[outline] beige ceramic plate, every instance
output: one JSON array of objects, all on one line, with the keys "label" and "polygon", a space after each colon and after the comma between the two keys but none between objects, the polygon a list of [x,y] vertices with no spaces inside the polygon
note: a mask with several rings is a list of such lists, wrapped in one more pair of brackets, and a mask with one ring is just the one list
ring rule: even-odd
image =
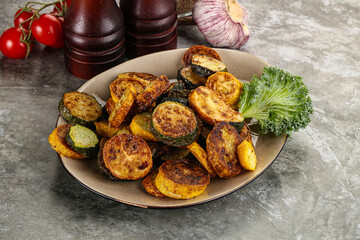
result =
[{"label": "beige ceramic plate", "polygon": [[[230,179],[212,179],[211,182],[203,193],[197,197],[187,200],[181,200],[158,198],[152,196],[146,193],[141,184],[141,180],[135,181],[111,181],[99,173],[95,159],[81,160],[70,159],[65,157],[59,156],[60,161],[70,174],[85,187],[98,194],[122,203],[145,208],[170,208],[183,207],[195,205],[210,201],[226,195],[244,186],[253,180],[268,168],[278,155],[282,149],[286,140],[286,136],[277,137],[276,136],[253,136],[253,141],[258,159],[258,164],[255,171],[244,171],[239,175]],[[186,49],[177,49],[148,55],[128,61],[96,76],[84,84],[79,90],[94,95],[99,99],[105,102],[110,97],[108,87],[109,83],[115,79],[120,72],[146,72],[159,76],[163,74],[167,75],[169,79],[175,79],[180,66],[182,57]],[[228,71],[240,79],[249,81],[254,74],[260,76],[263,68],[267,63],[255,56],[241,51],[222,49],[216,49],[223,61],[228,66]],[[66,124],[60,116],[56,125]]]}]

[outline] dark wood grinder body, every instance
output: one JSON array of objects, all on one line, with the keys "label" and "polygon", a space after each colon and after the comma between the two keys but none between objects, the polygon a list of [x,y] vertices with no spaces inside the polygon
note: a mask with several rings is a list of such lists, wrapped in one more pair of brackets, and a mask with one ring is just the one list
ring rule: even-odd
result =
[{"label": "dark wood grinder body", "polygon": [[89,79],[98,74],[110,68],[119,64],[125,60],[125,31],[124,18],[121,10],[117,5],[115,0],[73,0],[65,16],[65,31],[64,29],[65,41],[64,55],[66,68],[75,76],[84,79]]},{"label": "dark wood grinder body", "polygon": [[125,23],[125,31],[126,55],[128,58],[132,58],[159,51],[174,49],[177,47],[177,21],[176,0],[120,0],[120,6],[123,12]]}]

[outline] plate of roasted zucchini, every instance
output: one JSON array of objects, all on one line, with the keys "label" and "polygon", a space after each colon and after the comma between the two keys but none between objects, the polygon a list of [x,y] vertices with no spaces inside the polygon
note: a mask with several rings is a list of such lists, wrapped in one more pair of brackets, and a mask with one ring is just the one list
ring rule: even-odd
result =
[{"label": "plate of roasted zucchini", "polygon": [[256,120],[244,117],[239,110],[239,102],[246,93],[243,85],[255,76],[261,76],[265,68],[271,68],[268,64],[256,56],[241,51],[225,49],[214,49],[198,45],[190,48],[165,51],[144,56],[125,62],[94,77],[78,89],[64,94],[59,101],[59,117],[54,130],[49,137],[49,142],[67,171],[81,184],[95,193],[122,203],[145,208],[173,208],[191,206],[207,202],[234,192],[249,183],[266,170],[281,152],[287,137],[286,131],[279,134],[263,133]]}]

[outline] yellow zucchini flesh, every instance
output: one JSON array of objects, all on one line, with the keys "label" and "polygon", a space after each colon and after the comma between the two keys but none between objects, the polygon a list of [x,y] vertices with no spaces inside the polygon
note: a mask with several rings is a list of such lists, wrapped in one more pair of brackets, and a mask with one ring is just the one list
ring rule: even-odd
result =
[{"label": "yellow zucchini flesh", "polygon": [[237,147],[241,141],[239,132],[232,126],[228,123],[224,122],[221,122],[216,124],[211,132],[208,137],[206,143],[206,148],[208,155],[208,159],[220,178],[229,178],[237,175],[241,173],[241,166],[238,160],[237,155]]},{"label": "yellow zucchini flesh", "polygon": [[83,155],[75,151],[68,145],[66,141],[66,137],[70,129],[71,125],[69,124],[63,124],[54,129],[52,133],[49,136],[48,140],[52,148],[59,154],[66,157],[73,159],[84,159],[87,158]]},{"label": "yellow zucchini flesh", "polygon": [[229,106],[228,106],[224,100],[220,97],[212,90],[204,86],[200,86],[194,90],[192,90],[189,96],[189,105],[194,111],[201,120],[212,126],[219,122],[223,121],[228,122],[234,122],[236,123],[245,121],[242,114],[234,110]]},{"label": "yellow zucchini flesh", "polygon": [[223,99],[232,109],[237,110],[238,108],[238,104],[240,96],[242,92],[242,83],[231,74],[226,72],[218,72],[212,75],[207,79],[206,86],[207,87],[211,89]]},{"label": "yellow zucchini flesh", "polygon": [[145,140],[134,135],[124,134],[119,134],[121,135],[116,135],[107,141],[106,142],[102,151],[103,156],[102,157],[104,164],[103,166],[106,168],[108,173],[111,173],[111,176],[117,179],[136,180],[146,176],[150,171],[153,165],[151,149],[150,149]]},{"label": "yellow zucchini flesh", "polygon": [[194,142],[189,145],[185,147],[190,150],[190,151],[204,168],[210,173],[211,177],[215,177],[217,174],[216,172],[209,161],[208,160],[208,155],[206,151],[196,142]]},{"label": "yellow zucchini flesh", "polygon": [[151,112],[142,112],[144,113],[137,114],[132,120],[130,124],[130,129],[133,134],[142,138],[145,140],[150,141],[158,141],[154,136],[151,131],[150,129],[152,114]]},{"label": "yellow zucchini flesh", "polygon": [[189,199],[197,196],[201,194],[206,188],[210,181],[210,174],[203,168],[195,162],[191,160],[185,159],[173,159],[175,160],[170,160],[162,164],[159,168],[158,174],[155,179],[155,185],[158,190],[163,194],[171,198],[180,199]]}]

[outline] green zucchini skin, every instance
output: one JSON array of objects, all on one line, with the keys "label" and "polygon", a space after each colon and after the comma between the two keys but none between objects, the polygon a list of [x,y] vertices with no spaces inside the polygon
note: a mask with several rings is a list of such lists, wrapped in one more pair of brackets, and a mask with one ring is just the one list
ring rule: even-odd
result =
[{"label": "green zucchini skin", "polygon": [[233,126],[239,133],[241,132],[244,125],[244,122],[229,122],[229,124]]},{"label": "green zucchini skin", "polygon": [[[69,146],[76,152],[88,158],[94,157],[99,151],[99,141],[96,135],[92,130],[81,125],[74,125],[76,126],[71,126],[69,131],[65,139]],[[89,137],[93,138],[94,141],[91,146],[84,147],[80,147],[78,142],[75,139],[74,135],[80,135],[85,138],[85,137]]]},{"label": "green zucchini skin", "polygon": [[191,90],[196,88],[200,86],[204,86],[206,83],[206,78],[201,77],[196,74],[192,72],[191,66],[187,66],[189,67],[184,67],[179,69],[178,72],[177,76],[177,80],[183,82],[187,89]]},{"label": "green zucchini skin", "polygon": [[[227,72],[227,67],[220,61],[214,58],[207,56],[203,55],[199,55],[195,54],[192,59],[191,62],[191,69],[193,72],[195,74],[206,79],[213,74],[217,72]],[[217,66],[216,69],[211,69],[207,67],[204,66],[204,61],[208,61],[211,62]],[[197,61],[197,60],[199,58],[203,61]]]},{"label": "green zucchini skin", "polygon": [[[199,124],[197,120],[196,121],[196,126],[193,131],[186,135],[185,135],[178,137],[173,137],[168,135],[162,134],[159,130],[158,131],[154,125],[154,120],[153,122],[154,117],[154,113],[156,113],[156,109],[163,104],[171,103],[170,101],[166,101],[156,106],[156,107],[153,112],[150,128],[151,131],[155,137],[157,139],[161,142],[170,146],[179,147],[187,146],[188,145],[195,141],[198,136],[199,128]],[[196,120],[196,117],[193,111],[189,108],[185,106],[182,107],[184,107],[191,111],[195,118]]]},{"label": "green zucchini skin", "polygon": [[170,153],[162,155],[159,158],[160,161],[163,162],[170,160],[177,159],[189,159],[192,155],[188,149],[182,148],[174,148]]},{"label": "green zucchini skin", "polygon": [[183,82],[179,81],[177,81],[170,89],[160,96],[161,97],[157,100],[157,104],[161,103],[165,101],[164,99],[167,98],[185,98],[187,99],[190,93],[190,90],[186,89],[186,87]]},{"label": "green zucchini skin", "polygon": [[[193,72],[198,75],[202,77],[207,78],[213,74],[217,72],[218,71],[213,71],[207,68],[203,67],[199,65],[196,65],[192,64],[191,67]],[[219,72],[227,72],[227,68],[226,68]]]},{"label": "green zucchini skin", "polygon": [[99,151],[97,155],[97,164],[100,170],[100,173],[105,175],[106,176],[111,180],[118,180],[117,178],[113,176],[110,170],[109,171],[105,164],[103,160],[103,153],[102,149],[100,150]]},{"label": "green zucchini skin", "polygon": [[167,101],[177,102],[183,104],[181,105],[187,106],[188,104],[188,99],[186,98],[179,97],[167,96],[169,97],[165,97],[160,100],[157,104],[160,104]]},{"label": "green zucchini skin", "polygon": [[64,120],[70,124],[74,125],[78,124],[89,128],[93,130],[95,129],[95,127],[94,122],[98,121],[102,116],[101,116],[95,121],[87,121],[78,117],[72,115],[69,110],[68,110],[64,104],[63,97],[59,103],[58,108],[59,113],[64,119]]},{"label": "green zucchini skin", "polygon": [[194,131],[187,135],[181,137],[175,138],[170,136],[164,135],[157,131],[153,124],[153,122],[151,122],[151,131],[155,137],[156,138],[163,143],[169,145],[169,146],[180,147],[186,146],[190,144],[196,140],[198,133],[198,127],[195,128]]}]

